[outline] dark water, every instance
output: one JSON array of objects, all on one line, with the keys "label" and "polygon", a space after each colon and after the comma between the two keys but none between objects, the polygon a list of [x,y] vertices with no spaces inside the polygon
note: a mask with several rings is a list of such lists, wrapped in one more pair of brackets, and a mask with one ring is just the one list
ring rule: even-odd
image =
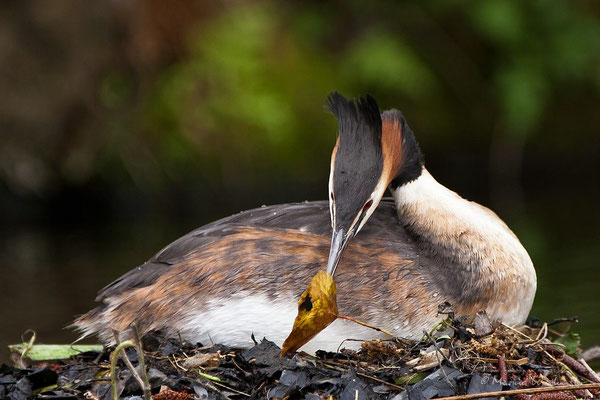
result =
[{"label": "dark water", "polygon": [[[68,343],[77,337],[72,331],[64,329],[74,316],[85,312],[94,306],[94,298],[97,291],[123,273],[143,262],[165,245],[195,227],[211,221],[207,217],[166,225],[163,219],[145,218],[143,224],[134,220],[83,227],[57,228],[50,226],[18,225],[0,233],[0,264],[2,268],[0,299],[0,362],[8,359],[6,344],[20,342],[21,333],[30,328],[36,330],[40,342]],[[536,266],[538,277],[538,290],[532,314],[544,320],[577,315],[581,321],[573,329],[581,334],[585,345],[600,344],[600,297],[598,291],[600,273],[600,213],[589,213],[590,198],[596,198],[595,193],[587,193],[585,188],[579,193],[572,193],[566,209],[560,197],[545,193],[527,196],[523,209],[519,215],[502,215],[528,248]]]}]

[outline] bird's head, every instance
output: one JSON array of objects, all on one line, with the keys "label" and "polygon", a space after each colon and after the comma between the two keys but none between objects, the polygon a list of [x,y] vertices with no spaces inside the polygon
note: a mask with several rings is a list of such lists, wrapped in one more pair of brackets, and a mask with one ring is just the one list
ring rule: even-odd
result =
[{"label": "bird's head", "polygon": [[416,179],[422,172],[422,156],[413,134],[400,112],[396,110],[390,110],[381,114],[378,105],[372,96],[366,95],[354,100],[347,99],[340,94],[335,92],[329,95],[327,108],[334,114],[338,121],[338,138],[332,154],[329,182],[329,196],[330,212],[333,231],[327,270],[333,276],[348,243],[360,230],[371,216],[381,200],[388,186],[392,184],[396,187]]}]

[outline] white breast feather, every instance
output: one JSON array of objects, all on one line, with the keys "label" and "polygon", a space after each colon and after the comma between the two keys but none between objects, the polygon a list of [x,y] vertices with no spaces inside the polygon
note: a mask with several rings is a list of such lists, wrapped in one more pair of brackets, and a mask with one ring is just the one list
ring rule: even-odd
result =
[{"label": "white breast feather", "polygon": [[[281,295],[276,299],[272,299],[263,294],[256,294],[240,293],[235,296],[222,300],[210,300],[201,310],[187,317],[182,326],[180,333],[183,338],[192,343],[200,342],[205,345],[219,343],[234,347],[247,348],[253,346],[252,333],[259,342],[264,336],[281,347],[286,337],[291,331],[294,320],[297,314],[297,301],[292,293]],[[300,349],[309,353],[313,353],[318,350],[335,351],[339,348],[347,348],[356,349],[360,348],[360,341],[346,341],[346,339],[370,340],[386,337],[381,333],[344,320],[336,320]]]}]

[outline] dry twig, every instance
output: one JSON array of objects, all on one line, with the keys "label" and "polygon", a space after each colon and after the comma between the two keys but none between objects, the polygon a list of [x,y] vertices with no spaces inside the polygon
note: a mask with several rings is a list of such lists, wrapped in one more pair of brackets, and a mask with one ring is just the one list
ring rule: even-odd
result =
[{"label": "dry twig", "polygon": [[439,398],[436,400],[466,400],[490,397],[501,397],[520,394],[532,394],[548,392],[571,391],[593,389],[600,389],[600,384],[583,384],[581,385],[558,386],[521,389],[510,390],[470,394]]}]

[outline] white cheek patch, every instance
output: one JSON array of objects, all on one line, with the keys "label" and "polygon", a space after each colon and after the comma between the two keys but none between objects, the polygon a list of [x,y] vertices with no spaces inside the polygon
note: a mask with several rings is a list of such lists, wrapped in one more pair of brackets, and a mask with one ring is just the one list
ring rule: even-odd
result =
[{"label": "white cheek patch", "polygon": [[328,196],[329,202],[330,214],[331,224],[333,228],[335,225],[335,201],[333,195],[334,191],[333,190],[333,182],[334,178],[333,177],[334,173],[333,164],[332,165],[329,180],[329,187],[328,185],[329,191]]},{"label": "white cheek patch", "polygon": [[366,214],[362,220],[356,231],[357,234],[362,228],[374,212],[379,204],[383,196],[388,185],[382,178],[378,183],[370,198],[373,202],[370,208],[366,212]]}]

